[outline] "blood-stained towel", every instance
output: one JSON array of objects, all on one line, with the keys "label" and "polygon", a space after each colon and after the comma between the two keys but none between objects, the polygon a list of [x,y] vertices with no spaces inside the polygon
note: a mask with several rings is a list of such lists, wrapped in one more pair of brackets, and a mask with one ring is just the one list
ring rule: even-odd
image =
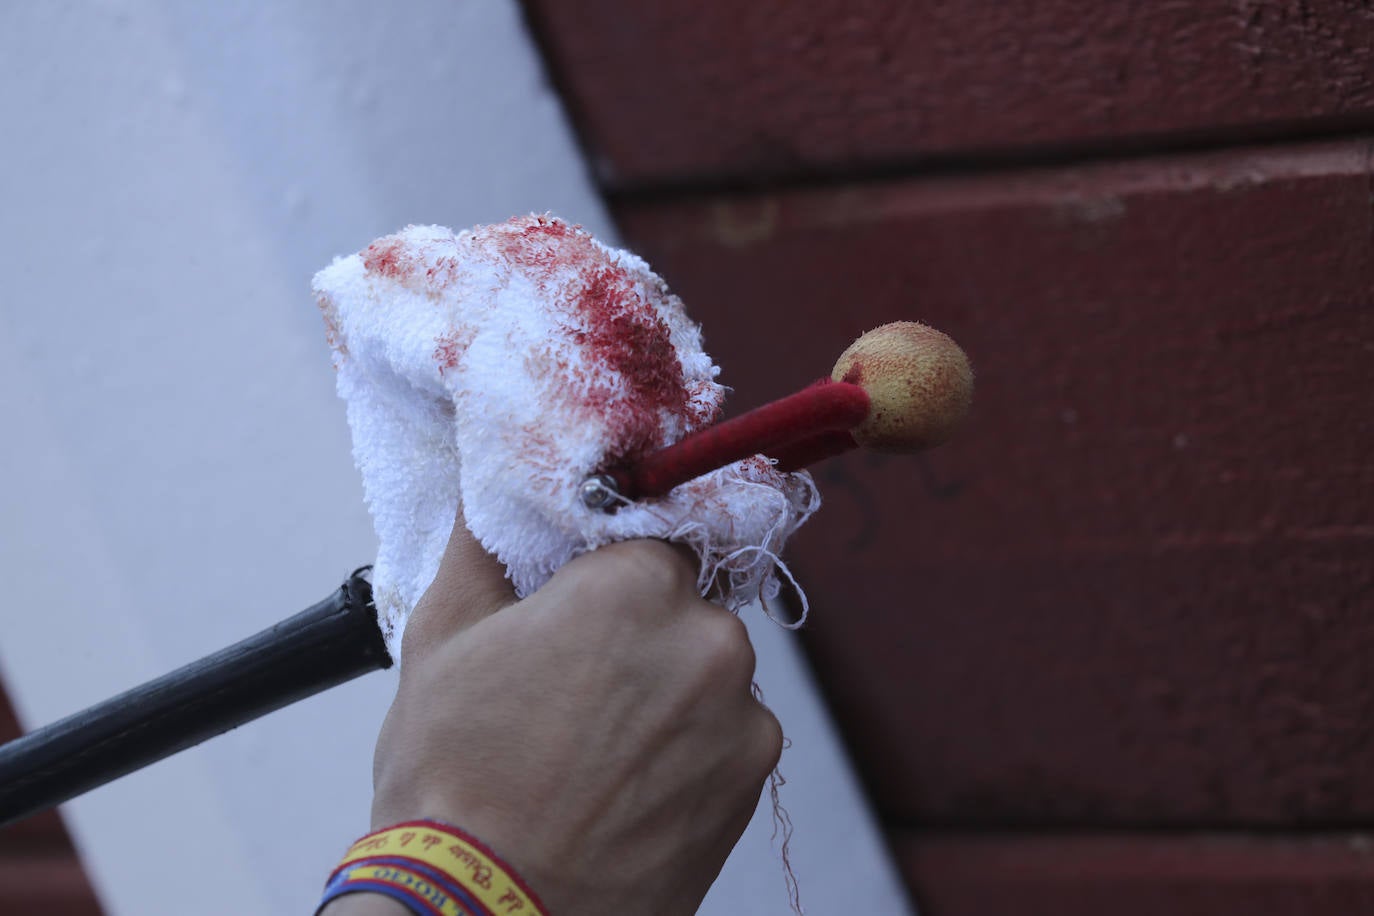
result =
[{"label": "blood-stained towel", "polygon": [[762,456],[742,460],[680,486],[665,497],[621,505],[613,513],[584,506],[579,489],[589,476],[618,467],[716,421],[725,391],[681,302],[641,258],[603,245],[579,228],[549,216],[531,216],[457,233],[442,227],[412,225],[322,269],[312,283],[334,353],[338,391],[346,402],[355,455],[380,543],[374,574],[374,595],[393,656],[397,656],[406,618],[435,575],[460,499],[468,527],[486,549],[502,560],[519,596],[534,591],[571,558],[603,544],[638,537],[658,537],[688,544],[701,559],[700,587],[731,609],[778,592],[781,546],[820,502],[808,473],[780,473]]}]

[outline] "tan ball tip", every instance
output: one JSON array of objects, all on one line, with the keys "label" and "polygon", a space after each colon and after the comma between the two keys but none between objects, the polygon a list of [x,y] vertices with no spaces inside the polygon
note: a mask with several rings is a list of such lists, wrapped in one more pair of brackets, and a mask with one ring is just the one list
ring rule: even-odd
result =
[{"label": "tan ball tip", "polygon": [[970,408],[973,389],[973,373],[965,353],[948,335],[918,322],[896,322],[879,327],[861,336],[843,352],[832,371],[832,379],[859,384],[869,394],[871,405],[867,419],[851,431],[859,445],[881,451],[913,452],[946,442]]}]

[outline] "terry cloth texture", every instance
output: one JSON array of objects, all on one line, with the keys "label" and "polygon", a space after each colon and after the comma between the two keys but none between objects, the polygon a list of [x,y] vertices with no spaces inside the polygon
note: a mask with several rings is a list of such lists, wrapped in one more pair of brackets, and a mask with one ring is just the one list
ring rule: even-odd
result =
[{"label": "terry cloth texture", "polygon": [[586,508],[578,488],[591,475],[622,465],[716,421],[725,391],[680,301],[638,256],[599,243],[580,228],[549,216],[529,216],[455,234],[445,227],[411,226],[336,261],[315,276],[313,288],[324,318],[369,507],[381,545],[373,574],[374,593],[389,648],[396,657],[407,617],[435,575],[461,498],[467,526],[478,540],[503,562],[519,596],[530,594],[571,558],[609,542],[652,536],[688,544],[701,559],[700,587],[730,609],[777,594],[782,544],[820,503],[808,473],[780,473],[761,455],[738,462],[676,488],[666,497],[624,505],[613,513]]}]

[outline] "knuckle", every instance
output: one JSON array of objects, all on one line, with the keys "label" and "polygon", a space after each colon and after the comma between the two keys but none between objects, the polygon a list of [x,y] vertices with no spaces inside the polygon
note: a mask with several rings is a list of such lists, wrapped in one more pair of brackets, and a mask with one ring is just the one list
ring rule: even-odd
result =
[{"label": "knuckle", "polygon": [[756,656],[745,625],[738,617],[715,608],[703,623],[699,649],[703,655],[703,669],[709,676],[733,683],[742,681],[746,684],[752,680],[756,663]]},{"label": "knuckle", "polygon": [[777,765],[784,749],[785,739],[781,724],[775,715],[768,709],[760,704],[758,708],[759,712],[758,723],[753,730],[753,744],[752,751],[759,769],[770,773]]},{"label": "knuckle", "polygon": [[615,545],[613,550],[606,551],[608,561],[612,563],[612,575],[621,588],[637,593],[660,596],[678,593],[690,588],[695,591],[695,580],[693,574],[675,548],[663,542],[651,540],[638,540]]}]

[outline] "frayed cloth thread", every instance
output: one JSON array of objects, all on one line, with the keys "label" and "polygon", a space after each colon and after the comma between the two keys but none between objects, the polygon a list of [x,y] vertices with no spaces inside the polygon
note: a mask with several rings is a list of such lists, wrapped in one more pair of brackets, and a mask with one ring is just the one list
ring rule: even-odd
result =
[{"label": "frayed cloth thread", "polygon": [[[770,841],[777,848],[783,872],[790,907],[797,916],[806,916],[800,895],[800,886],[791,862],[790,845],[794,828],[790,815],[781,800],[781,789],[788,783],[781,770],[780,759],[768,776],[768,791],[771,808],[773,828]],[[755,680],[751,685],[751,692],[756,700],[767,709],[762,688]],[[782,749],[784,753],[792,746],[791,740],[784,735]],[[781,835],[781,844],[777,843]]]}]

